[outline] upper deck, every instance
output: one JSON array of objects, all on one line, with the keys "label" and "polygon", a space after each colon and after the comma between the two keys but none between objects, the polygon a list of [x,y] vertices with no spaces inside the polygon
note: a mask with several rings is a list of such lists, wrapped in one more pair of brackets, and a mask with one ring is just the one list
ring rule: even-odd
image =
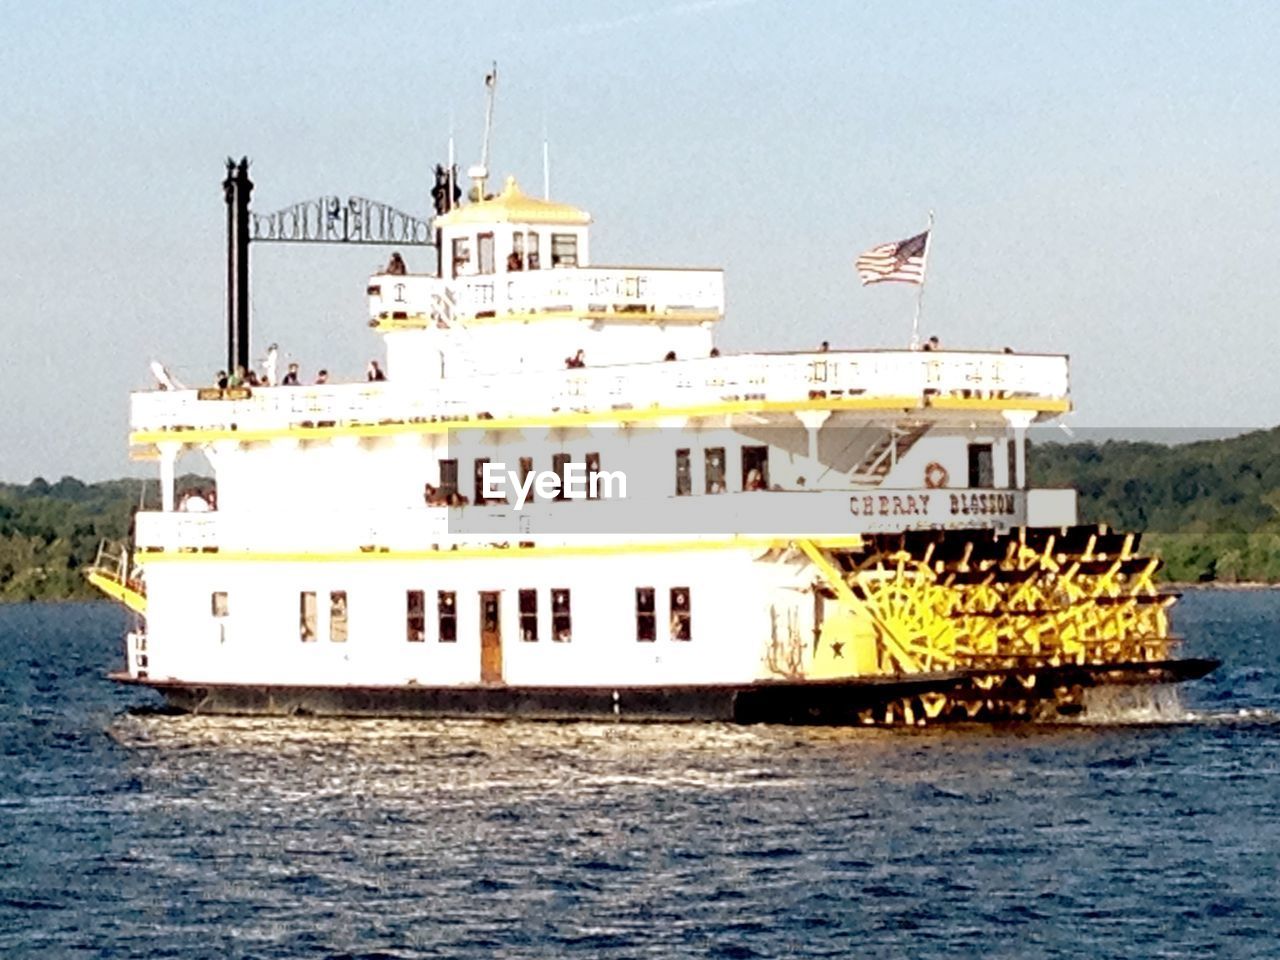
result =
[{"label": "upper deck", "polygon": [[960,351],[887,350],[740,355],[438,379],[397,380],[394,367],[389,381],[290,387],[146,391],[132,394],[131,443],[144,446],[167,442],[190,444],[224,439],[245,442],[282,436],[383,435],[406,431],[437,432],[470,425],[486,428],[644,422],[723,415],[854,410],[867,412],[962,411],[969,415],[1022,411],[1028,421],[1070,410],[1067,356]]}]

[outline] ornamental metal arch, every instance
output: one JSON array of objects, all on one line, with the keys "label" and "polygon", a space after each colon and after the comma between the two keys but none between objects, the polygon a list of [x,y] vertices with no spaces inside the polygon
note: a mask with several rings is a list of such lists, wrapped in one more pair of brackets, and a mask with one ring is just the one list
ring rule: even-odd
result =
[{"label": "ornamental metal arch", "polygon": [[431,221],[397,209],[387,204],[357,196],[345,198],[332,195],[299,202],[270,214],[260,214],[250,211],[248,240],[260,242],[305,243],[344,243],[374,245],[434,246],[434,233]]}]

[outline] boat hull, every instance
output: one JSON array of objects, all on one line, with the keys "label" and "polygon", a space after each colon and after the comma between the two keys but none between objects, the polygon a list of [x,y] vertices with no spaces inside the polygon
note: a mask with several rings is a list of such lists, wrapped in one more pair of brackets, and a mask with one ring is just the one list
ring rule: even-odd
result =
[{"label": "boat hull", "polygon": [[849,725],[1045,719],[1081,713],[1081,691],[1093,687],[1168,684],[1200,678],[1219,666],[1216,660],[1187,659],[1150,662],[953,672],[916,677],[884,677],[821,681],[764,681],[752,684],[627,687],[512,687],[499,684],[455,687],[401,686],[329,686],[196,683],[112,675],[117,681],[150,687],[164,696],[170,707],[185,713],[218,715],[430,719],[612,720],[634,722],[705,722]]}]

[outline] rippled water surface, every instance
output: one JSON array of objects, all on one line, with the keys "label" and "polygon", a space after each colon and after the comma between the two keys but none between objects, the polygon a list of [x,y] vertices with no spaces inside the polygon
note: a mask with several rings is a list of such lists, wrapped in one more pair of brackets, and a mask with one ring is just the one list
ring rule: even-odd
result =
[{"label": "rippled water surface", "polygon": [[1280,592],[1192,592],[1176,611],[1188,653],[1225,659],[1216,675],[1150,705],[1118,697],[1107,721],[1064,727],[906,731],[668,725],[279,721],[176,717],[133,711],[153,699],[102,679],[119,662],[124,616],[108,605],[0,607],[0,957],[698,957],[883,956],[1280,957]]}]

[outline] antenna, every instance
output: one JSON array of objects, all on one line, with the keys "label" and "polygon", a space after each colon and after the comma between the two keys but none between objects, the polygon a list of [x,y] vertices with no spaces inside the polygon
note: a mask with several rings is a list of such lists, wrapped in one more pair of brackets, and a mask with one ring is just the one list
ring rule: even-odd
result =
[{"label": "antenna", "polygon": [[473,188],[476,200],[483,200],[485,196],[485,183],[489,174],[490,147],[497,82],[497,66],[494,60],[490,72],[485,76],[486,98],[485,125],[481,161],[478,166],[473,166],[468,172],[474,184]]},{"label": "antenna", "polygon": [[544,199],[550,201],[550,173],[549,144],[544,124],[543,151],[543,163]]}]

